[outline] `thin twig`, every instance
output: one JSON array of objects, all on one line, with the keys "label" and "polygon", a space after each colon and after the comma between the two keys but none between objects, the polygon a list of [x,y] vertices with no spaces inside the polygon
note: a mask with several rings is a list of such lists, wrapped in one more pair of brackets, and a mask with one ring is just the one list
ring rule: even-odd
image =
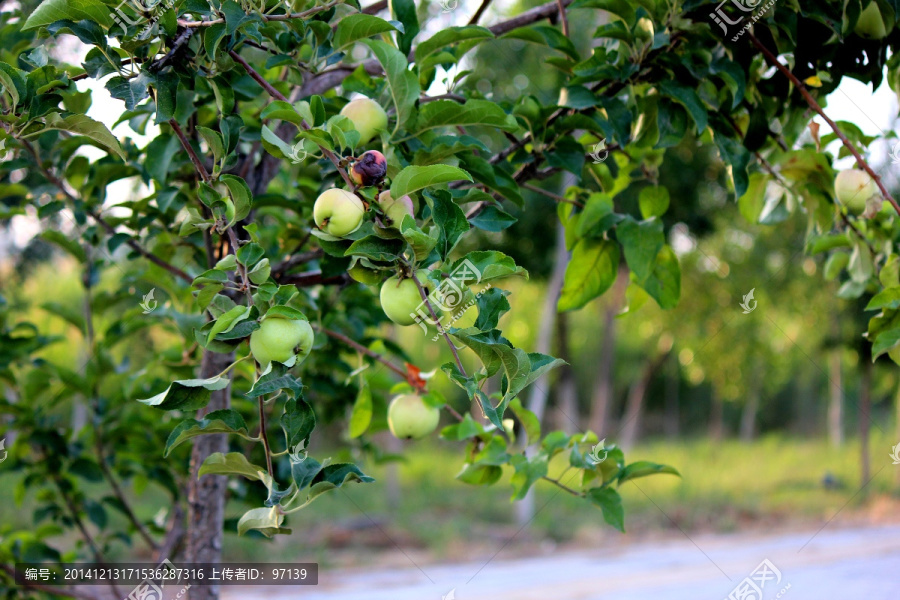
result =
[{"label": "thin twig", "polygon": [[258,410],[260,421],[260,437],[262,441],[266,458],[267,468],[269,476],[274,478],[274,474],[271,456],[270,446],[266,429],[267,429],[267,422],[264,404],[264,400],[263,396],[258,396]]},{"label": "thin twig", "polygon": [[493,0],[483,0],[481,4],[469,21],[467,25],[477,25],[479,20],[490,5]]},{"label": "thin twig", "polygon": [[560,202],[572,204],[581,208],[584,208],[584,204],[576,200],[571,200],[533,185],[526,183],[521,183],[520,186],[524,188],[535,192],[541,194],[554,200]]},{"label": "thin twig", "polygon": [[577,497],[584,497],[584,494],[578,492],[561,483],[559,480],[551,478],[547,476],[543,476],[542,479],[552,483],[556,485],[565,491]]},{"label": "thin twig", "polygon": [[569,37],[569,27],[566,12],[565,6],[562,0],[556,0],[559,12],[560,21],[562,29],[564,36]]},{"label": "thin twig", "polygon": [[768,62],[788,78],[811,108],[829,125],[836,135],[855,158],[858,165],[870,175],[887,201],[892,205],[896,212],[900,215],[900,206],[888,191],[878,174],[872,169],[853,144],[846,136],[832,119],[827,116],[819,104],[808,91],[803,83],[787,68],[778,61],[777,57],[752,34],[748,33],[749,39],[760,51]]},{"label": "thin twig", "polygon": [[[228,52],[232,58],[241,65],[254,80],[272,97],[278,100],[287,102],[289,100],[283,94],[276,89],[264,78],[242,57],[236,51],[232,50]],[[350,190],[355,190],[356,186],[350,179],[346,171],[341,165],[341,160],[333,151],[323,146],[319,146],[323,153],[333,164],[338,172],[347,184]],[[301,119],[301,127],[305,130],[310,129],[310,125]]]},{"label": "thin twig", "polygon": [[447,333],[440,324],[435,312],[429,300],[424,288],[417,278],[414,271],[410,269],[410,274],[411,278],[416,285],[423,301],[439,331],[443,336],[453,355],[458,368],[463,377],[467,377],[466,370],[462,364],[455,346]]},{"label": "thin twig", "polygon": [[370,349],[342,334],[319,325],[312,325],[315,329],[327,335],[376,360],[405,380],[420,391],[424,389],[424,381],[419,378],[414,378],[409,371],[405,371],[380,354]]}]

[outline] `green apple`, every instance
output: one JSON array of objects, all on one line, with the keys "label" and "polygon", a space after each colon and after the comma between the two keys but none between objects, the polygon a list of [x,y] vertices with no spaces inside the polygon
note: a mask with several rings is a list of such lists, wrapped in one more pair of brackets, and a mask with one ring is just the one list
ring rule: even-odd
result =
[{"label": "green apple", "polygon": [[873,0],[861,13],[854,29],[855,34],[867,39],[878,40],[883,39],[889,32],[890,28],[886,28],[883,18],[876,2]]},{"label": "green apple", "polygon": [[[382,307],[387,317],[396,324],[407,326],[416,323],[415,315],[419,306],[423,301],[415,282],[410,278],[401,279],[396,275],[387,279],[382,285],[380,292],[380,299]],[[425,290],[426,295],[430,293],[433,287],[427,279],[427,271],[421,270],[416,272],[416,277]]]},{"label": "green apple", "polygon": [[385,190],[379,194],[377,200],[378,204],[391,222],[389,226],[399,228],[404,216],[409,215],[414,217],[414,206],[411,198],[407,194],[396,200],[392,198],[389,191]]},{"label": "green apple", "polygon": [[860,169],[848,169],[840,172],[835,179],[835,194],[839,203],[845,206],[853,214],[860,214],[865,211],[867,200],[880,192],[877,186],[868,173]]},{"label": "green apple", "polygon": [[655,33],[653,23],[648,17],[642,17],[637,23],[634,31],[634,35],[637,40],[645,42],[653,39]]},{"label": "green apple", "polygon": [[277,317],[263,319],[259,328],[250,334],[250,351],[254,358],[263,367],[272,361],[287,362],[296,352],[298,356],[297,365],[309,355],[314,341],[314,333],[308,321],[304,320],[294,320]]},{"label": "green apple", "polygon": [[376,102],[368,98],[359,98],[350,102],[343,107],[340,114],[348,118],[353,124],[360,137],[359,145],[366,145],[378,132],[386,129],[388,122],[387,115],[383,108]]},{"label": "green apple", "polygon": [[356,281],[371,286],[378,285],[382,280],[382,272],[376,269],[369,268],[359,263],[358,263],[348,270],[349,276]]},{"label": "green apple", "polygon": [[388,422],[391,433],[399,439],[414,439],[423,437],[435,430],[439,422],[440,416],[440,410],[426,404],[420,396],[415,394],[402,394],[393,399],[388,410]]},{"label": "green apple", "polygon": [[362,202],[355,194],[339,188],[332,188],[322,193],[315,202],[313,213],[316,224],[322,231],[337,237],[343,237],[357,230],[362,224],[365,214],[365,208]]}]

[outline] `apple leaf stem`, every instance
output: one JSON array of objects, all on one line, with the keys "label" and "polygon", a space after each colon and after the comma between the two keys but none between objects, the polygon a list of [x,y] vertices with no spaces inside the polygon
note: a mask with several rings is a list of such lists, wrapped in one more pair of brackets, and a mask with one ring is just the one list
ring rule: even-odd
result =
[{"label": "apple leaf stem", "polygon": [[859,167],[866,171],[876,184],[884,198],[892,205],[896,212],[900,215],[900,206],[887,189],[880,177],[871,167],[854,145],[846,136],[836,123],[827,115],[819,104],[809,92],[804,84],[786,67],[778,61],[777,57],[752,34],[748,32],[748,36],[751,41],[760,51],[769,63],[789,79],[807,103],[829,126],[856,160]]}]

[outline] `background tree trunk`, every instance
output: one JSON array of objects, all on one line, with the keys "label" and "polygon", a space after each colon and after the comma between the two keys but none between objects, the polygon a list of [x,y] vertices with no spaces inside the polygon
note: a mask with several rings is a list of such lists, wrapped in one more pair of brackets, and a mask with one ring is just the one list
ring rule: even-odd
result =
[{"label": "background tree trunk", "polygon": [[620,446],[626,451],[632,448],[637,441],[640,434],[641,419],[646,393],[654,375],[659,368],[666,360],[668,353],[664,353],[648,362],[640,378],[631,385],[626,403],[626,409],[623,417],[624,421],[621,429]]},{"label": "background tree trunk", "polygon": [[[563,284],[565,272],[569,258],[569,254],[566,248],[564,229],[559,223],[556,229],[556,241],[554,267],[547,288],[543,306],[540,326],[536,346],[536,351],[546,354],[550,353],[553,331],[557,316],[557,303]],[[549,394],[549,379],[546,374],[534,382],[528,399],[527,406],[537,417],[542,424]],[[534,487],[532,487],[523,499],[515,504],[516,519],[519,526],[525,526],[533,519],[535,511]],[[530,455],[531,449],[526,448],[526,454]]]},{"label": "background tree trunk", "polygon": [[679,401],[680,369],[676,354],[672,353],[667,361],[665,393],[665,415],[664,430],[665,434],[668,439],[676,439],[680,433],[680,412]]},{"label": "background tree trunk", "polygon": [[862,363],[860,371],[860,392],[859,415],[860,457],[861,486],[865,486],[868,482],[870,477],[869,432],[871,401],[871,389],[872,363],[870,353],[864,350],[859,357]]},{"label": "background tree trunk", "polygon": [[724,435],[724,404],[717,390],[713,386],[712,392],[710,418],[708,430],[708,434],[711,440],[717,444],[721,441]]},{"label": "background tree trunk", "polygon": [[[186,547],[186,562],[205,563],[217,563],[221,561],[224,532],[223,527],[227,477],[218,475],[206,475],[199,479],[197,474],[201,465],[208,456],[216,452],[227,452],[227,438],[225,434],[215,434],[196,437],[192,449],[188,490],[188,521]],[[200,378],[210,378],[221,372],[234,361],[234,354],[222,354],[205,351],[201,363]],[[224,389],[212,392],[208,406],[198,411],[197,418],[201,418],[211,411],[230,408],[230,385]],[[190,600],[217,600],[219,596],[219,585],[193,586],[189,591]]]},{"label": "background tree trunk", "polygon": [[592,395],[589,428],[600,437],[604,437],[603,432],[607,430],[614,390],[613,372],[615,348],[615,318],[621,309],[625,298],[625,293],[629,280],[628,269],[620,268],[612,293],[607,303],[601,307],[603,318],[603,339],[598,358],[597,372]]},{"label": "background tree trunk", "polygon": [[761,390],[762,370],[757,364],[753,372],[753,376],[749,384],[747,398],[742,413],[739,435],[742,442],[749,443],[755,438],[756,432],[756,419],[759,408]]},{"label": "background tree trunk", "polygon": [[843,402],[841,361],[841,348],[834,348],[829,355],[829,382],[828,435],[830,444],[835,447],[840,447],[843,443]]},{"label": "background tree trunk", "polygon": [[571,355],[569,349],[569,342],[568,313],[557,314],[556,332],[557,336],[557,345],[556,356],[570,364],[557,369],[557,379],[555,388],[556,410],[555,428],[571,433],[575,433],[581,430],[578,401],[577,383],[574,371],[571,366]]}]

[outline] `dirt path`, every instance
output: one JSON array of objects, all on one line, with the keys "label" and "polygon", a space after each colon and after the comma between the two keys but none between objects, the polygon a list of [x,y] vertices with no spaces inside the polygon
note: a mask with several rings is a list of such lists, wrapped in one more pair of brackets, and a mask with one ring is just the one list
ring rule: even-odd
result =
[{"label": "dirt path", "polygon": [[[547,557],[509,560],[496,559],[449,565],[436,565],[376,571],[320,571],[318,587],[264,587],[247,588],[223,587],[223,600],[439,600],[455,588],[454,600],[723,600],[767,558],[780,572],[780,581],[773,577],[764,584],[762,600],[785,598],[789,600],[897,600],[900,596],[900,525],[846,528],[833,525],[822,530],[766,536],[744,534],[705,536],[655,543],[641,543],[618,550],[588,550],[553,554]],[[745,600],[761,600],[755,596],[747,596]]]}]

